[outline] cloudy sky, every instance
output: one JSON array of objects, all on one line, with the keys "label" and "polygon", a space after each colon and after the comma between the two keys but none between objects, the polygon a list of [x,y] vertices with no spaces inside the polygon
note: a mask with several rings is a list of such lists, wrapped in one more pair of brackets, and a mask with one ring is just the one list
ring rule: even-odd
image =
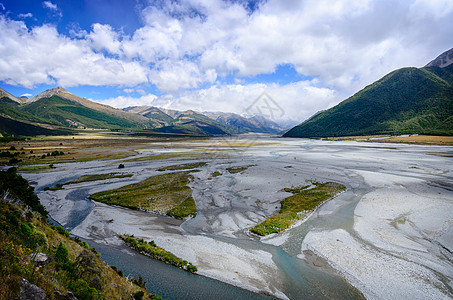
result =
[{"label": "cloudy sky", "polygon": [[62,86],[74,94],[117,107],[137,105],[151,105],[177,109],[192,109],[202,111],[226,111],[242,113],[265,91],[284,111],[278,121],[287,120],[298,123],[320,110],[333,106],[394,69],[409,66],[421,67],[443,52],[453,47],[453,0],[447,0],[172,0],[48,0],[0,0],[0,87],[16,95],[34,95],[48,88]]}]

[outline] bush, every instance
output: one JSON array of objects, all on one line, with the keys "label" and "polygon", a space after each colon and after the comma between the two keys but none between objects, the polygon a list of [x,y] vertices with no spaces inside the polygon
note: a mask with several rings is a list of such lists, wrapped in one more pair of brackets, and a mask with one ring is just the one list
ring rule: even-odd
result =
[{"label": "bush", "polygon": [[56,250],[55,256],[55,260],[56,262],[62,264],[67,264],[65,263],[69,262],[68,249],[60,242]]},{"label": "bush", "polygon": [[134,296],[133,296],[135,300],[142,300],[144,295],[144,292],[142,291],[136,291],[138,292],[134,293]]},{"label": "bush", "polygon": [[24,204],[28,205],[31,209],[39,213],[44,216],[47,216],[48,212],[46,210],[41,204],[38,197],[34,192],[34,190],[23,177],[17,174],[17,168],[11,168],[6,171],[0,171],[0,194],[8,193],[12,197],[15,199],[21,200]]},{"label": "bush", "polygon": [[56,228],[57,232],[58,232],[63,235],[67,237],[71,236],[69,235],[71,234],[62,227],[63,226],[58,225]]},{"label": "bush", "polygon": [[122,169],[125,168],[124,164],[119,164],[118,169]]}]

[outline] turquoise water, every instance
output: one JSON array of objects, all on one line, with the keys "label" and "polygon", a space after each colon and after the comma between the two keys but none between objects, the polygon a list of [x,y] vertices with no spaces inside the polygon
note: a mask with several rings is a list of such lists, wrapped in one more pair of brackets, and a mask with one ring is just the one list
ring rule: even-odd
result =
[{"label": "turquoise water", "polygon": [[125,276],[130,276],[138,278],[140,274],[146,283],[146,286],[148,290],[166,299],[174,299],[178,300],[197,299],[203,300],[210,299],[246,299],[257,300],[274,299],[265,295],[258,294],[205,277],[193,274],[133,252],[125,247],[100,244],[88,240],[90,247],[94,247],[101,255],[101,259],[109,264],[123,270]]}]

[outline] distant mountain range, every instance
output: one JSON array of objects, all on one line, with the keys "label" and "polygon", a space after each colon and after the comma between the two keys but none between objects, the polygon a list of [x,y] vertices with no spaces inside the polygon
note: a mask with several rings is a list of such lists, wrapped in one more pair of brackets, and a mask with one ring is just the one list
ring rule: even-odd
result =
[{"label": "distant mountain range", "polygon": [[319,112],[304,122],[285,133],[284,137],[301,137],[305,138],[318,137],[353,136],[387,134],[416,134],[453,135],[453,48],[438,57],[422,68],[403,68],[392,72],[335,106],[327,110]]},{"label": "distant mountain range", "polygon": [[17,97],[0,88],[0,134],[5,135],[21,135],[28,136],[71,133],[75,130],[104,129],[104,130],[164,133],[195,135],[223,135],[252,132],[277,134],[283,130],[275,123],[266,119],[246,118],[236,114],[218,113],[203,113],[192,111],[183,111],[167,110],[155,107],[144,106],[127,108],[123,110],[100,104],[72,94],[61,87],[57,87],[43,92],[29,99]]}]

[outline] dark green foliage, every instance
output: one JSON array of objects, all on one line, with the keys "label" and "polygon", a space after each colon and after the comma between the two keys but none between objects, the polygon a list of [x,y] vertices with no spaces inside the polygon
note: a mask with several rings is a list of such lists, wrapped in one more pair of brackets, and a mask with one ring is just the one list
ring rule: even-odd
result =
[{"label": "dark green foliage", "polygon": [[55,254],[55,260],[56,262],[64,265],[65,264],[68,262],[69,262],[68,250],[60,241],[60,243],[57,248]]},{"label": "dark green foliage", "polygon": [[133,283],[141,287],[145,288],[145,286],[146,282],[144,281],[142,276],[140,274],[138,279],[134,278],[131,279],[132,283]]},{"label": "dark green foliage", "polygon": [[124,164],[119,164],[118,169],[123,169],[125,167]]},{"label": "dark green foliage", "polygon": [[326,137],[385,134],[420,134],[453,135],[453,64],[443,69],[438,67],[418,68],[405,68],[394,71],[332,108],[318,114],[287,132],[284,137]]},{"label": "dark green foliage", "polygon": [[135,300],[142,300],[144,296],[144,292],[142,291],[138,291],[133,295]]},{"label": "dark green foliage", "polygon": [[164,262],[190,272],[197,272],[197,268],[193,265],[169,252],[159,247],[152,241],[148,243],[142,239],[135,238],[133,235],[121,235],[120,237],[128,246],[137,251],[145,255],[150,257]]},{"label": "dark green foliage", "polygon": [[8,196],[21,201],[28,206],[33,210],[39,213],[44,216],[47,216],[48,212],[46,210],[41,204],[38,197],[34,192],[34,190],[23,177],[16,173],[17,169],[15,168],[11,168],[6,171],[0,171],[0,195],[8,195]]},{"label": "dark green foliage", "polygon": [[71,234],[62,227],[63,226],[58,225],[56,228],[57,232],[67,237],[71,236],[69,235]]}]

